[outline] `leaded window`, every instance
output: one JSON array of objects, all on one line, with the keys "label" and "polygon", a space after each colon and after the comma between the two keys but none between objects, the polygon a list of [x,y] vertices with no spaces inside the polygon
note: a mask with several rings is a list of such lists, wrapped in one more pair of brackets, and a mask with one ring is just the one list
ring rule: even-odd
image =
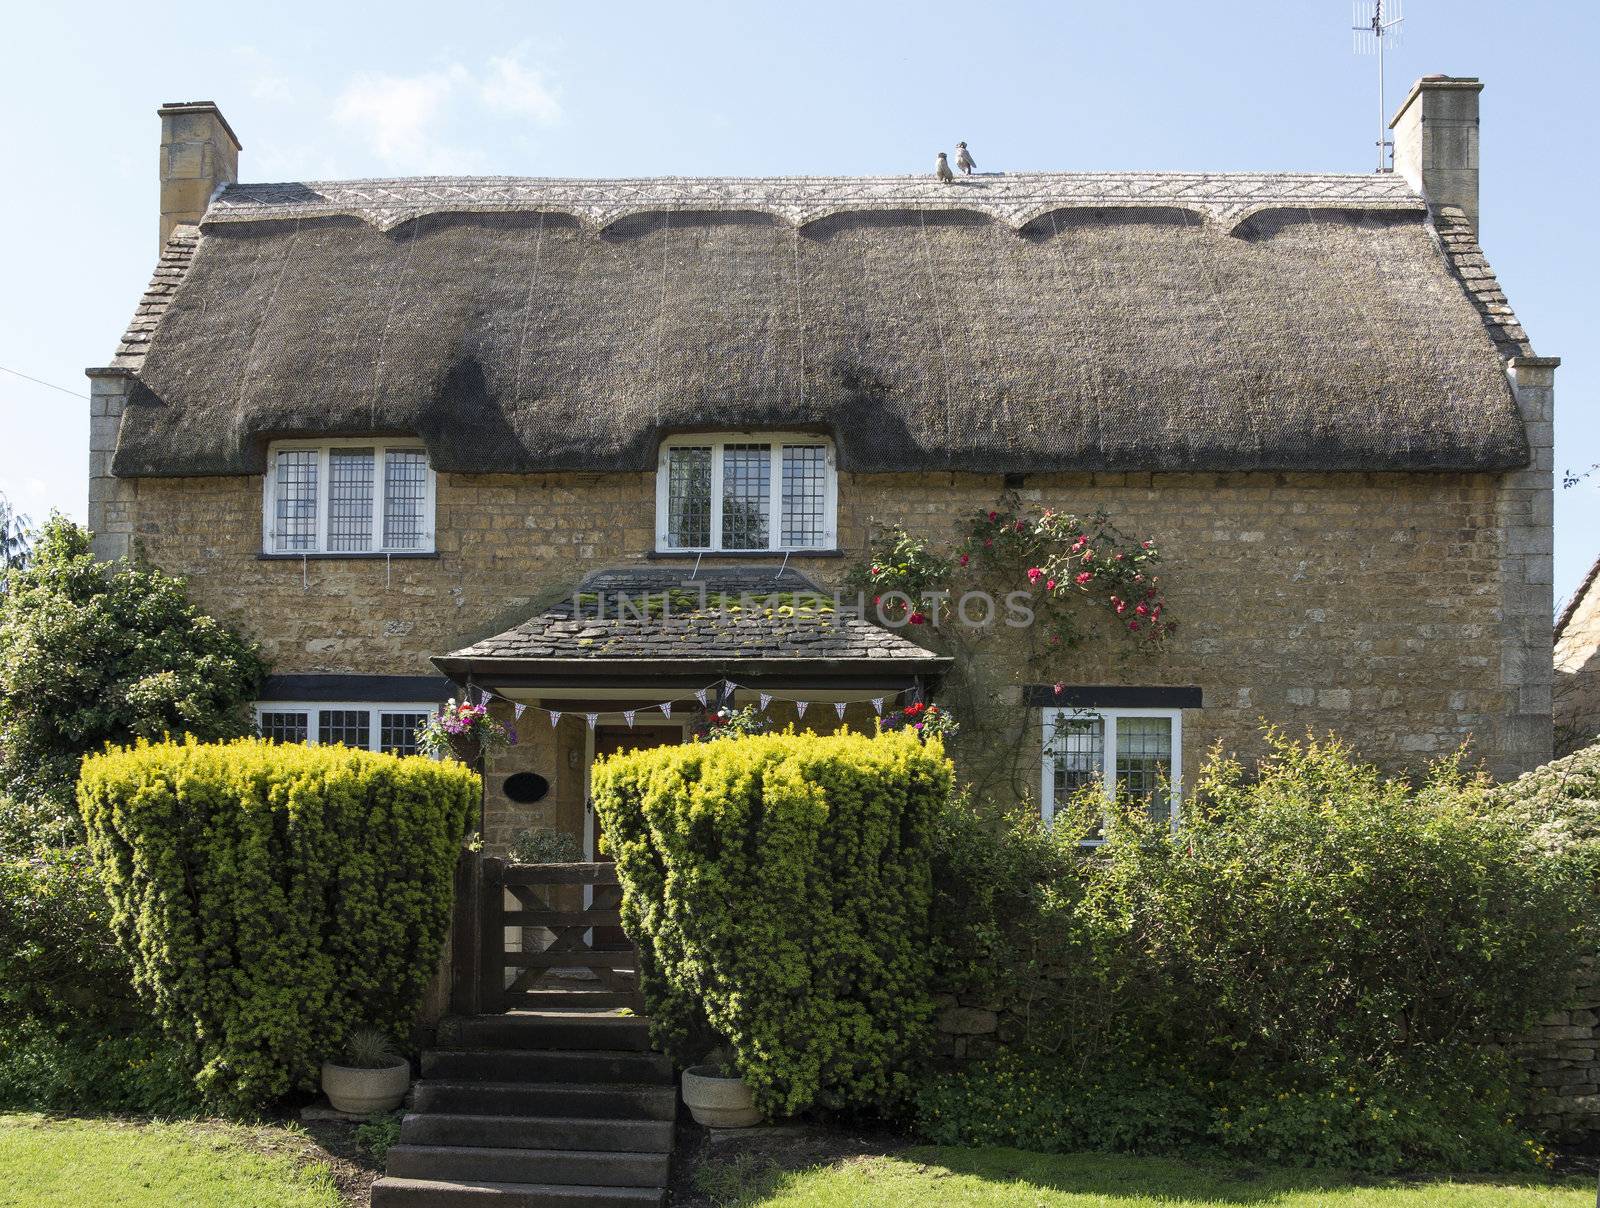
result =
[{"label": "leaded window", "polygon": [[[1098,786],[1102,793],[1121,792],[1144,802],[1155,820],[1177,823],[1181,764],[1181,712],[1177,710],[1096,708],[1060,709],[1043,709],[1044,766],[1041,788],[1042,811],[1047,822],[1075,793]],[[1097,829],[1086,842],[1102,842],[1103,829]]]},{"label": "leaded window", "polygon": [[698,436],[677,438],[663,446],[658,481],[658,549],[712,551],[781,551],[831,548],[835,543],[836,484],[831,444],[819,438],[775,435],[767,438]]},{"label": "leaded window", "polygon": [[281,742],[299,742],[314,745],[335,744],[402,755],[413,755],[419,752],[415,734],[433,712],[433,706],[419,703],[371,704],[356,702],[326,703],[297,703],[261,702],[256,711],[257,727],[262,736]]},{"label": "leaded window", "polygon": [[359,441],[318,442],[280,442],[269,451],[263,547],[271,554],[362,554],[432,551],[435,477],[428,466],[426,451],[414,443],[389,445]]}]

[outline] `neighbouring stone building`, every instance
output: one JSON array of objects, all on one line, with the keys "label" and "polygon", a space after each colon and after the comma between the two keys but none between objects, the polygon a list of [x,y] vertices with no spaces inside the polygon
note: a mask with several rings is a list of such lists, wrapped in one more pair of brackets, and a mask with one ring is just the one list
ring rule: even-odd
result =
[{"label": "neighbouring stone building", "polygon": [[1600,592],[1595,585],[1600,573],[1600,560],[1596,560],[1557,620],[1554,633],[1554,674],[1553,697],[1554,749],[1557,756],[1570,754],[1596,741],[1600,736],[1600,659],[1595,658],[1600,649]]},{"label": "neighbouring stone building", "polygon": [[[418,715],[469,684],[521,713],[522,742],[488,768],[486,834],[494,848],[535,824],[594,840],[586,787],[594,754],[634,741],[678,741],[701,711],[727,698],[804,726],[871,725],[878,710],[954,690],[950,645],[942,635],[786,601],[839,586],[873,535],[892,525],[947,545],[995,501],[1110,517],[1125,532],[1158,539],[1174,634],[1157,656],[1133,658],[1111,635],[1044,659],[1002,634],[965,682],[958,762],[994,796],[1040,801],[1098,775],[1137,784],[1196,768],[1210,745],[1256,750],[1260,719],[1339,732],[1386,766],[1412,766],[1468,742],[1497,774],[1527,770],[1551,756],[1551,420],[1555,359],[1535,355],[1478,247],[1478,81],[1419,80],[1398,113],[1394,175],[986,173],[945,185],[930,177],[580,180],[470,177],[240,185],[237,138],[209,101],[162,108],[161,264],[114,359],[92,377],[90,520],[102,556],[135,554],[188,579],[202,606],[260,640],[275,666],[260,724],[278,737],[405,749]],[[698,595],[681,617],[599,611],[607,594],[662,599]],[[781,597],[763,608],[718,607],[750,592]]]}]

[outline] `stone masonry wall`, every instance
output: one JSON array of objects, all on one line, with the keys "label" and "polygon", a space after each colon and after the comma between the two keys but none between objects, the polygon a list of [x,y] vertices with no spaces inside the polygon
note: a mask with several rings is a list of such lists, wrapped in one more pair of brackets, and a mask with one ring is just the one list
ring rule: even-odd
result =
[{"label": "stone masonry wall", "polygon": [[[1548,712],[1542,734],[1517,677],[1546,656],[1504,625],[1507,596],[1524,587],[1503,582],[1503,481],[1488,475],[1086,475],[1028,479],[1023,501],[1086,513],[1103,506],[1126,532],[1155,535],[1168,555],[1169,613],[1182,625],[1162,657],[1128,659],[1124,641],[1089,643],[1049,667],[1002,666],[988,679],[989,707],[1015,711],[1025,682],[1198,684],[1206,706],[1185,717],[1184,758],[1192,770],[1215,741],[1248,755],[1259,748],[1258,720],[1344,733],[1368,756],[1391,767],[1414,766],[1469,739],[1499,775],[1521,771],[1549,757]],[[264,559],[259,556],[263,483],[259,477],[116,480],[116,522],[139,552],[169,572],[187,575],[200,606],[259,639],[278,672],[428,673],[428,657],[508,627],[563,593],[589,568],[645,561],[653,538],[654,475],[442,476],[438,488],[437,558]],[[840,484],[840,541],[850,557],[791,560],[825,585],[838,581],[876,526],[897,523],[936,539],[955,541],[973,510],[994,504],[1003,487],[992,475],[842,475]]]}]

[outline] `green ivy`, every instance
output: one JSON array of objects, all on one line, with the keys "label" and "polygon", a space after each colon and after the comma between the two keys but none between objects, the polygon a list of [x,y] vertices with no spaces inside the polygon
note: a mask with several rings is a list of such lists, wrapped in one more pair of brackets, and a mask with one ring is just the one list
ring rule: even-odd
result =
[{"label": "green ivy", "polygon": [[639,947],[642,989],[656,1040],[683,1065],[702,1060],[714,1046],[724,1045],[764,1111],[785,1116],[812,1106],[852,1108],[891,1103],[906,1090],[906,1065],[923,1048],[930,1011],[929,901],[932,825],[951,784],[951,768],[937,739],[925,746],[908,733],[875,737],[784,733],[614,755],[595,769],[593,798],[623,885],[623,923]]},{"label": "green ivy", "polygon": [[85,759],[77,793],[92,852],[110,897],[110,930],[133,966],[134,981],[169,1034],[193,1053],[197,1088],[212,1103],[229,1108],[260,1109],[292,1089],[312,1086],[319,1060],[339,1050],[352,1027],[373,1026],[403,1036],[435,966],[449,921],[455,863],[479,791],[477,774],[456,763],[382,755],[335,746],[297,746],[247,739],[220,744],[141,742]]}]

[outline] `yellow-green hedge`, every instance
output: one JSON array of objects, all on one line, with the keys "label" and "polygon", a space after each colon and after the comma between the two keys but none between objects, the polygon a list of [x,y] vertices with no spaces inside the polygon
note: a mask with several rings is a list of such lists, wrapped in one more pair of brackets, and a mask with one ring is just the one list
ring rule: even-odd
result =
[{"label": "yellow-green hedge", "polygon": [[370,1024],[402,1036],[436,964],[450,916],[453,869],[478,792],[478,776],[459,764],[381,755],[334,746],[312,747],[245,739],[221,744],[141,742],[85,758],[77,791],[90,847],[112,900],[112,930],[133,964],[136,983],[170,1033],[193,1046],[199,1089],[210,1101],[232,1107],[259,1108],[291,1090],[312,1085],[319,1060],[337,1053],[351,1027]]},{"label": "yellow-green hedge", "polygon": [[683,1064],[699,1060],[720,1039],[766,1111],[785,1115],[815,1105],[845,1108],[885,1104],[904,1091],[904,1070],[923,1040],[930,1013],[929,862],[933,821],[951,786],[951,767],[937,741],[925,746],[910,734],[820,736],[788,733],[661,748],[612,757],[595,771],[594,801],[623,885],[623,922],[640,949],[641,984],[656,1040]]}]

